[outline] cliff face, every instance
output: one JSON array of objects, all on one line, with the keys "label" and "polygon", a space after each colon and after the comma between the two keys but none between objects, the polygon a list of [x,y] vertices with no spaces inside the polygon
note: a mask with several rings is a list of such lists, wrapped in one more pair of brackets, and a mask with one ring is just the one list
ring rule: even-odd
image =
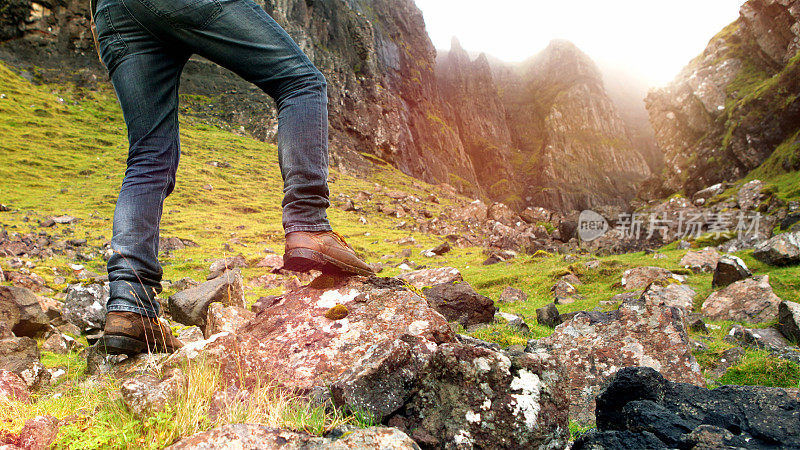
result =
[{"label": "cliff face", "polygon": [[478,182],[494,200],[512,202],[514,173],[511,166],[512,152],[511,134],[506,121],[506,112],[499,95],[488,60],[483,53],[473,61],[455,38],[450,51],[440,54],[437,58],[436,73],[438,85],[444,100],[453,113],[455,120],[454,125],[475,169]]},{"label": "cliff face", "polygon": [[680,191],[690,194],[717,182],[739,179],[761,164],[777,146],[794,136],[800,127],[800,64],[800,0],[750,0],[740,8],[740,17],[711,40],[707,48],[684,69],[671,84],[648,95],[646,105],[655,130],[658,143],[665,156],[666,174],[655,184],[653,194],[658,195]]},{"label": "cliff face", "polygon": [[595,64],[571,43],[563,41],[554,41],[541,53],[517,68],[499,67],[496,71],[502,91],[513,142],[519,153],[515,161],[515,169],[529,204],[551,206],[556,205],[565,210],[588,208],[603,205],[624,205],[635,195],[637,183],[649,175],[650,170],[641,154],[634,149],[627,129],[604,88],[602,78]]}]

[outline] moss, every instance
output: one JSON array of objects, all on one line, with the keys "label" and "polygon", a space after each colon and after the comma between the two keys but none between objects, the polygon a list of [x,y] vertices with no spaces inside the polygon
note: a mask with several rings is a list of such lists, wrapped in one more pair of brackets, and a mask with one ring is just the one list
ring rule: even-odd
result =
[{"label": "moss", "polygon": [[349,314],[349,310],[345,305],[338,304],[328,310],[324,315],[327,318],[331,320],[339,320],[345,318]]},{"label": "moss", "polygon": [[534,258],[546,258],[551,257],[554,255],[552,253],[542,250],[537,250],[533,255]]}]

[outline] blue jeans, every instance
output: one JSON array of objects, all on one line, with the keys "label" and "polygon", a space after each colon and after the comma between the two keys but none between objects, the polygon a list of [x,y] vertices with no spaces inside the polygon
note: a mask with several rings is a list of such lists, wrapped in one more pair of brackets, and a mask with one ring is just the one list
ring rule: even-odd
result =
[{"label": "blue jeans", "polygon": [[283,225],[285,232],[331,230],[325,210],[329,206],[327,141],[328,135],[326,80],[283,29],[262,9],[251,0],[99,0],[95,16],[100,54],[107,68],[120,103],[128,131],[129,148],[127,167],[114,214],[112,246],[114,253],[107,263],[111,294],[107,311],[128,311],[154,317],[160,313],[156,295],[161,292],[162,269],[158,261],[159,229],[164,200],[174,189],[180,153],[178,118],[178,88],[182,69],[192,54],[198,54],[231,70],[259,87],[275,100],[278,108],[278,141],[279,163],[284,182]]}]

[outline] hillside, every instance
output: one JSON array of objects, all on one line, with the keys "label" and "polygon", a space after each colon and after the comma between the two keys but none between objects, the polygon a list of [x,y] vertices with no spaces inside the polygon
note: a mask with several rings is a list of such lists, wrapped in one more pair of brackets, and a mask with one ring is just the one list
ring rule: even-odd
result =
[{"label": "hillside", "polygon": [[[651,92],[645,101],[660,149],[664,152],[666,170],[650,195],[661,196],[683,191],[687,196],[716,183],[737,181],[758,167],[778,148],[797,147],[797,134],[800,124],[798,30],[800,19],[798,2],[780,2],[768,0],[754,0],[743,4],[738,19],[712,38],[704,52],[689,63],[669,86]],[[795,172],[800,168],[793,157],[784,160],[771,176]]]},{"label": "hillside", "polygon": [[[512,353],[558,342],[568,328],[600,333],[569,313],[583,311],[615,317],[619,307],[627,308],[619,295],[642,289],[625,283],[626,271],[643,266],[663,267],[686,279],[682,284],[695,292],[690,310],[699,311],[701,302],[713,291],[710,272],[688,270],[682,259],[692,251],[672,244],[655,252],[597,257],[579,248],[578,243],[521,237],[560,225],[557,215],[528,225],[496,205],[481,213],[480,204],[455,194],[449,186],[424,184],[385,164],[375,164],[361,177],[333,170],[330,177],[335,206],[329,211],[333,225],[386,277],[426,268],[453,267],[460,271],[465,283],[495,302],[501,312],[519,315],[526,327],[514,323],[515,316],[498,316],[490,323],[477,327],[452,324],[455,330],[506,348]],[[93,282],[91,278],[104,273],[103,255],[110,231],[115,196],[123,171],[126,147],[121,113],[107,84],[92,90],[69,83],[35,85],[0,64],[0,160],[0,201],[8,211],[0,212],[3,256],[0,260],[6,286],[26,286],[61,306],[70,285]],[[161,254],[165,272],[165,298],[182,289],[180,279],[205,280],[213,260],[242,254],[244,297],[249,307],[268,295],[290,296],[310,279],[256,265],[273,251],[281,255],[280,178],[274,146],[187,115],[181,115],[183,154],[176,192],[167,200],[161,235],[182,240]],[[33,416],[52,415],[60,425],[54,437],[56,448],[160,448],[182,437],[229,423],[247,421],[321,435],[349,421],[363,427],[374,424],[368,419],[314,406],[301,398],[286,398],[268,389],[260,391],[246,412],[202,420],[216,391],[227,387],[211,366],[195,363],[184,368],[192,395],[185,394],[176,407],[145,418],[133,413],[117,392],[126,375],[88,375],[85,329],[70,330],[79,343],[63,355],[47,349],[44,336],[37,337],[42,362],[50,371],[52,380],[34,389],[32,403],[12,402],[1,396],[0,436],[16,434]],[[704,319],[708,330],[694,329],[665,354],[678,354],[700,364],[696,369],[675,369],[668,377],[706,381],[709,386],[728,383],[799,387],[800,366],[770,350],[753,348],[727,338],[734,321]],[[767,275],[777,297],[794,300],[800,293],[795,267],[772,267],[756,259],[748,249],[737,253],[755,274]],[[571,430],[575,433],[592,426],[593,400],[581,398],[571,405]],[[555,329],[545,323],[536,310],[554,303],[568,325]],[[450,250],[437,257],[420,254],[446,241]],[[67,215],[77,219],[71,223],[54,224],[47,219]],[[507,287],[518,288],[524,294],[508,297]],[[597,393],[599,381],[588,383],[586,390]],[[733,349],[742,350],[733,363],[728,365]],[[564,288],[563,281],[577,292],[561,293]],[[188,328],[173,322],[176,334]],[[649,353],[653,344],[631,335],[642,342]],[[633,358],[663,357],[648,353]],[[746,326],[769,327],[769,322]],[[141,371],[143,366],[121,366]],[[483,265],[495,255],[495,264]],[[650,328],[646,335],[663,331]],[[600,334],[592,340],[610,339]]]}]

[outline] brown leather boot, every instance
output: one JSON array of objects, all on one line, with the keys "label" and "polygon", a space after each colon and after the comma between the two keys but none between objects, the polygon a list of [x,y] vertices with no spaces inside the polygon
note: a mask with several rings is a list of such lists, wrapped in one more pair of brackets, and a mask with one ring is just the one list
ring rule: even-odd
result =
[{"label": "brown leather boot", "polygon": [[131,312],[115,312],[108,312],[103,335],[96,344],[99,349],[109,354],[126,354],[130,356],[148,351],[159,353],[171,353],[184,346],[178,339],[173,336],[171,330],[158,319],[144,316]]},{"label": "brown leather boot", "polygon": [[284,269],[299,272],[307,272],[313,269],[319,270],[326,274],[337,275],[358,275],[369,276],[374,274],[371,268],[355,254],[354,250],[347,244],[342,236],[332,231],[309,232],[300,231],[287,234],[284,258]]}]

